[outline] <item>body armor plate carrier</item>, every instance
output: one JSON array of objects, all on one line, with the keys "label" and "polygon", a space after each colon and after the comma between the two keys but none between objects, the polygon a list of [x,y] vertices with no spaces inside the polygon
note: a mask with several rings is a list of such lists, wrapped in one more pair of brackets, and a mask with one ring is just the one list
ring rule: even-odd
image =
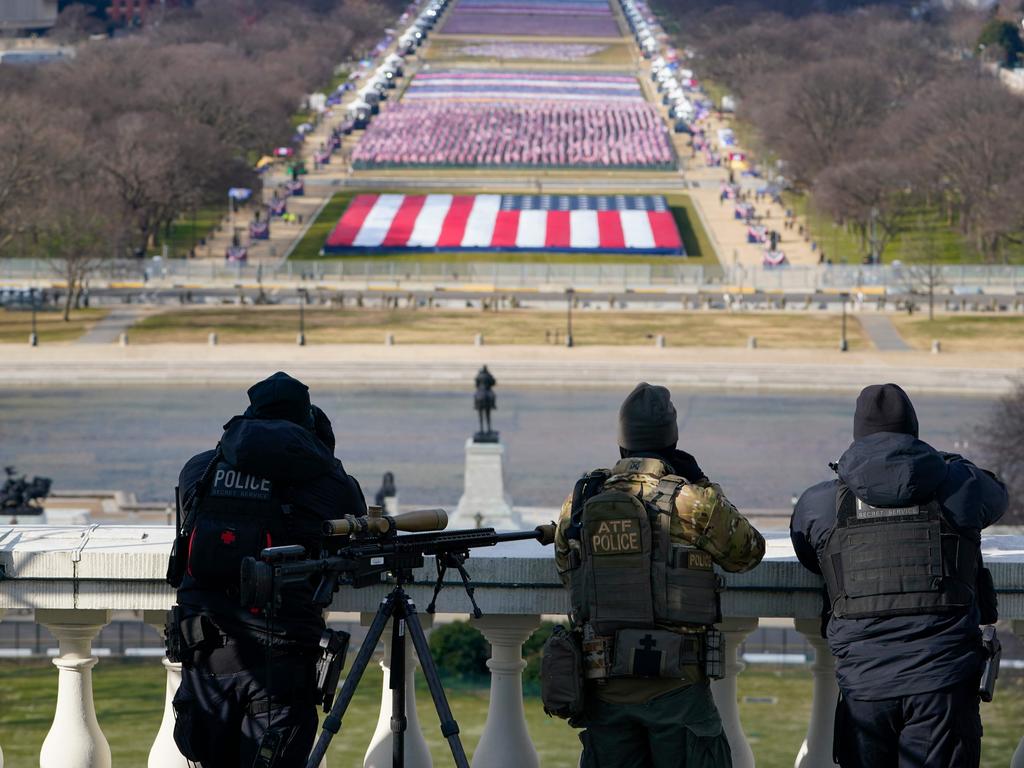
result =
[{"label": "body armor plate carrier", "polygon": [[980,545],[959,532],[945,518],[937,501],[925,505],[890,508],[874,507],[855,497],[845,485],[840,485],[837,495],[837,523],[827,538],[820,562],[827,588],[833,616],[839,618],[867,618],[924,614],[956,613],[967,610],[974,600],[978,570],[981,560]]},{"label": "body armor plate carrier", "polygon": [[[679,677],[683,666],[703,664],[705,637],[711,625],[721,620],[719,594],[722,586],[709,553],[695,547],[671,542],[670,527],[677,493],[687,480],[675,475],[662,476],[655,492],[649,500],[613,487],[603,487],[608,474],[585,476],[577,486],[568,536],[579,540],[578,560],[570,566],[570,589],[574,624],[587,634],[614,640],[605,662],[595,665],[608,671],[588,671],[588,677],[612,676]],[[593,653],[588,653],[588,668],[594,666]],[[657,646],[657,659],[647,656]]]}]

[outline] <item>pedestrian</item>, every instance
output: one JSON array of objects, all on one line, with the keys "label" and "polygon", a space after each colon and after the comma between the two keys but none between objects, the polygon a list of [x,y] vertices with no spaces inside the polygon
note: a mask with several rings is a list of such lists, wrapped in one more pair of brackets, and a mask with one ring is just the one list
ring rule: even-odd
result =
[{"label": "pedestrian", "polygon": [[979,624],[995,622],[991,577],[981,563],[980,531],[1002,517],[1009,503],[1006,488],[994,474],[978,467],[960,455],[940,451],[919,439],[919,421],[909,396],[895,383],[865,387],[856,400],[852,443],[833,467],[837,478],[807,488],[798,501],[791,518],[791,537],[798,559],[808,569],[824,576],[827,597],[823,630],[835,659],[840,696],[836,712],[834,753],[841,768],[978,768],[980,757],[979,679],[986,656]]},{"label": "pedestrian", "polygon": [[[609,469],[594,470],[581,478],[562,507],[555,540],[557,569],[570,594],[572,631],[584,648],[586,685],[582,710],[570,718],[570,725],[583,727],[581,768],[604,766],[639,768],[729,768],[731,751],[709,688],[709,677],[722,675],[711,661],[722,637],[712,626],[721,619],[714,563],[730,572],[749,571],[763,559],[765,540],[705,474],[692,455],[679,449],[676,411],[667,388],[642,382],[627,396],[619,411],[619,460]],[[547,679],[546,686],[558,688],[558,681]],[[556,706],[549,694],[544,706]]]}]

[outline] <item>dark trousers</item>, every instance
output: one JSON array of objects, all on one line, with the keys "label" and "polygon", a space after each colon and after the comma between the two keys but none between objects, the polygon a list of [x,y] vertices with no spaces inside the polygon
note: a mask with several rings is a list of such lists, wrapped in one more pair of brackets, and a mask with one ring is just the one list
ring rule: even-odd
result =
[{"label": "dark trousers", "polygon": [[268,660],[264,649],[231,641],[223,648],[197,652],[192,663],[183,665],[182,681],[173,703],[176,717],[174,738],[182,755],[206,768],[253,768],[257,753],[269,729],[274,732],[268,741],[277,741],[277,757],[272,768],[301,768],[305,765],[316,734],[318,719],[314,703],[315,661],[311,656],[280,655]]},{"label": "dark trousers", "polygon": [[643,704],[614,704],[600,701],[588,702],[585,720],[586,729],[579,735],[584,748],[580,768],[731,768],[731,752],[707,682],[663,695]]},{"label": "dark trousers", "polygon": [[835,726],[834,755],[841,768],[979,768],[982,730],[976,682],[936,692],[878,700],[860,700],[842,696],[837,706]]}]

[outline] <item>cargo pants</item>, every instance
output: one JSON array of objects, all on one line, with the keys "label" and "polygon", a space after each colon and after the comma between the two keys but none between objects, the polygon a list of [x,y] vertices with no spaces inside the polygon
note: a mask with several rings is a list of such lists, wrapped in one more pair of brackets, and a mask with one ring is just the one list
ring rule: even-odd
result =
[{"label": "cargo pants", "polygon": [[659,696],[644,704],[614,704],[597,700],[588,702],[580,739],[584,746],[579,768],[732,768],[731,751],[707,682]]},{"label": "cargo pants", "polygon": [[268,660],[264,650],[257,646],[230,641],[225,646],[211,651],[198,651],[193,662],[183,666],[181,683],[173,701],[175,716],[174,739],[182,755],[205,768],[252,768],[258,751],[268,730],[275,732],[276,758],[268,764],[276,768],[304,768],[319,725],[314,701],[315,661],[311,656],[283,655]]}]

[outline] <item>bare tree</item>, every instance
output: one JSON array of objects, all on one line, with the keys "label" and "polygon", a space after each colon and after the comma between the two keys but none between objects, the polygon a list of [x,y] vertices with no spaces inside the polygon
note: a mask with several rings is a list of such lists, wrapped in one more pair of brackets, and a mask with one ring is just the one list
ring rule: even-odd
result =
[{"label": "bare tree", "polygon": [[988,464],[997,475],[1006,483],[1010,499],[1010,510],[1001,522],[1005,524],[1024,524],[1024,442],[1020,439],[1024,431],[1024,378],[1017,383],[1013,391],[997,401],[984,429],[979,432],[978,438]]},{"label": "bare tree", "polygon": [[934,321],[934,308],[936,292],[945,284],[944,271],[938,257],[936,241],[933,228],[926,227],[923,221],[919,219],[916,226],[911,232],[917,236],[903,249],[906,286],[909,293],[924,293],[927,297],[929,322]]},{"label": "bare tree", "polygon": [[45,205],[38,211],[33,242],[38,255],[49,260],[55,270],[64,280],[66,287],[63,310],[63,319],[68,322],[72,306],[76,306],[89,277],[111,256],[112,245],[117,239],[119,222],[115,213],[117,206],[110,206],[103,189],[86,183],[72,185],[64,184],[55,185],[47,190]]}]

